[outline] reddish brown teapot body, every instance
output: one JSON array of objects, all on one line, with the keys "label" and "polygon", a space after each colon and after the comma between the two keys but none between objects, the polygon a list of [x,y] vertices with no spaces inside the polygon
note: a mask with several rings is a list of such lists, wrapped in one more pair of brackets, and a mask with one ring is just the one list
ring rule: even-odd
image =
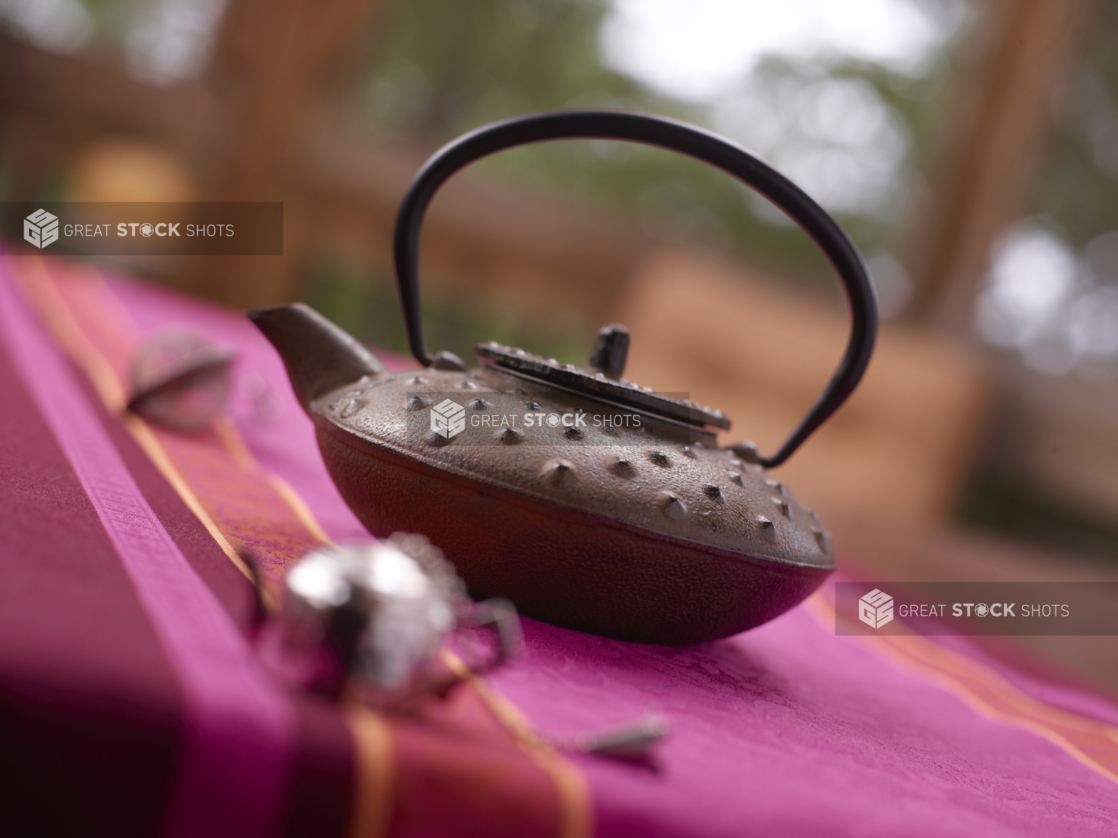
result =
[{"label": "reddish brown teapot body", "polygon": [[[803,507],[743,449],[718,449],[713,434],[626,411],[566,391],[545,389],[498,368],[419,370],[391,374],[354,341],[304,305],[254,312],[257,324],[286,357],[294,350],[310,359],[287,365],[311,417],[325,464],[344,499],[373,534],[381,538],[399,530],[421,532],[442,548],[476,596],[506,596],[525,614],[565,626],[624,639],[669,644],[689,643],[735,634],[779,615],[815,590],[834,566],[829,538],[813,512]],[[431,430],[431,410],[447,398],[460,405],[467,427],[448,438]],[[627,428],[602,420],[634,416],[639,424]],[[541,418],[526,426],[525,416]]]}]

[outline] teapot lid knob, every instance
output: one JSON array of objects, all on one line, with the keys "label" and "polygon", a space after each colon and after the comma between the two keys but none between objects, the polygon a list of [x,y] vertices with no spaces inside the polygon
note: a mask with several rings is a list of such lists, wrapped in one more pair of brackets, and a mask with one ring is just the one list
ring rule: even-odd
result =
[{"label": "teapot lid knob", "polygon": [[625,326],[618,324],[610,324],[600,329],[589,360],[589,366],[593,369],[602,373],[614,380],[621,378],[626,363],[630,342],[630,335]]},{"label": "teapot lid knob", "polygon": [[430,365],[434,369],[446,371],[466,371],[466,364],[455,354],[445,350],[437,353],[432,357]]}]

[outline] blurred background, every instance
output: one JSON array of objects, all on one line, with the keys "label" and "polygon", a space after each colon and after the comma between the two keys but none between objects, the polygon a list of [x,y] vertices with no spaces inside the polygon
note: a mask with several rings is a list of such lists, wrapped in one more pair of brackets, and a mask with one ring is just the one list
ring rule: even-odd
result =
[{"label": "blurred background", "polygon": [[[1118,4],[1071,0],[472,0],[0,0],[0,200],[282,200],[285,256],[134,259],[99,263],[240,309],[302,298],[369,343],[406,353],[391,272],[390,241],[396,204],[426,156],[458,134],[492,120],[544,109],[606,107],[655,112],[706,126],[765,156],[835,214],[870,262],[885,322],[877,354],[857,394],[779,473],[830,525],[849,567],[870,578],[1003,580],[1118,579]],[[772,451],[820,392],[841,356],[849,324],[837,281],[810,241],[767,201],[697,162],[641,146],[581,140],[515,150],[479,163],[440,192],[427,222],[422,261],[429,344],[469,357],[477,341],[496,339],[569,362],[584,363],[598,325],[619,320],[635,335],[627,378],[722,408],[735,422],[727,442],[747,438]],[[1118,691],[1115,638],[1018,638],[1072,670]]]}]

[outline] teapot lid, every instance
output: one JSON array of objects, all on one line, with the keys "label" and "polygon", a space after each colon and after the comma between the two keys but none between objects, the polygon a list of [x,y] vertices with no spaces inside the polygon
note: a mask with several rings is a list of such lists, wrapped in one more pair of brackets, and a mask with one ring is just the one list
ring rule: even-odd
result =
[{"label": "teapot lid", "polygon": [[619,375],[623,370],[629,335],[623,326],[612,324],[600,330],[588,369],[565,364],[494,342],[478,345],[474,352],[483,364],[531,381],[577,394],[611,406],[632,409],[671,423],[694,427],[711,426],[729,430],[731,423],[720,410],[696,404],[687,399],[674,399],[628,381]]}]

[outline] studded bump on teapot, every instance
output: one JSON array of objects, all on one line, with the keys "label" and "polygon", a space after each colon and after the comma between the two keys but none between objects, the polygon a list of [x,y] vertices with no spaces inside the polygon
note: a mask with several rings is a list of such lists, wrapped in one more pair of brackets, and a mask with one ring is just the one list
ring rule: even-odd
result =
[{"label": "studded bump on teapot", "polygon": [[[676,645],[716,639],[755,627],[785,612],[813,592],[835,567],[829,532],[771,473],[850,395],[870,361],[878,320],[871,283],[860,254],[832,218],[792,182],[740,147],[700,129],[660,117],[608,111],[566,111],[519,118],[479,128],[444,147],[421,169],[400,206],[394,243],[397,275],[410,346],[422,369],[390,374],[367,348],[301,303],[256,311],[249,315],[284,359],[296,397],[313,420],[322,457],[343,498],[370,532],[381,538],[398,531],[419,532],[441,547],[475,597],[507,596],[525,616],[624,640]],[[468,163],[511,146],[564,138],[594,138],[632,141],[678,151],[714,165],[765,195],[797,222],[827,254],[844,284],[853,319],[846,354],[824,392],[779,451],[762,457],[750,442],[719,448],[714,432],[731,427],[720,411],[646,389],[623,378],[630,334],[618,324],[601,329],[586,367],[574,367],[491,342],[477,345],[478,367],[471,369],[451,353],[428,354],[423,337],[417,276],[420,230],[427,206],[442,182]]]}]

